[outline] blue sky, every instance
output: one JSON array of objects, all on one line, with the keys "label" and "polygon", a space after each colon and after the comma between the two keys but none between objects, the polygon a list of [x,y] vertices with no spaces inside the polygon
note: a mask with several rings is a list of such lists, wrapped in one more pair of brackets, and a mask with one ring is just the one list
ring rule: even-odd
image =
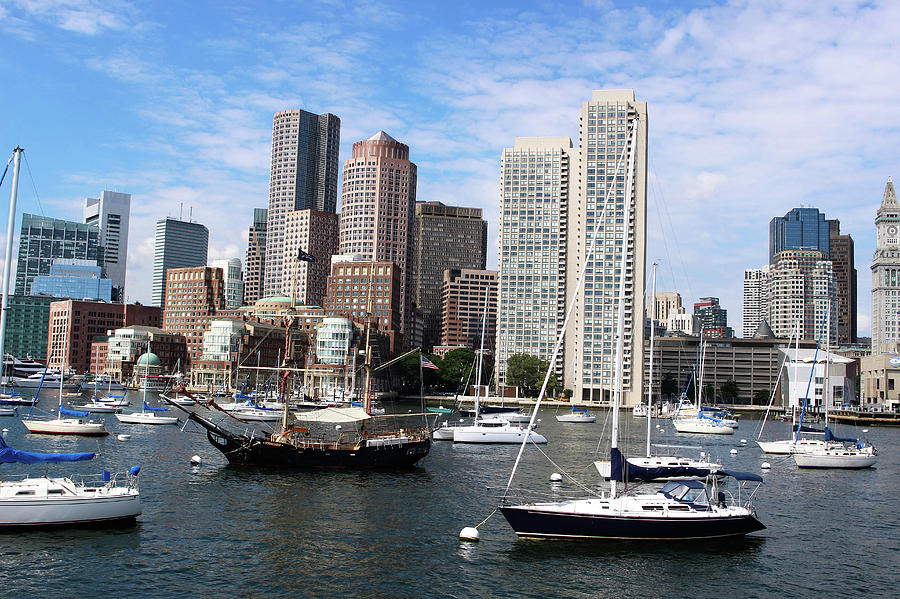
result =
[{"label": "blue sky", "polygon": [[761,266],[767,258],[769,220],[798,206],[817,206],[855,238],[859,286],[860,335],[869,335],[874,217],[888,176],[899,174],[900,57],[895,25],[900,22],[900,2],[618,2],[614,1],[433,3],[323,0],[298,2],[127,2],[80,0],[7,0],[0,5],[0,146],[5,154],[18,144],[26,149],[27,166],[20,186],[19,211],[80,220],[83,198],[110,189],[133,194],[127,286],[130,300],[149,301],[155,220],[184,211],[210,228],[210,258],[243,257],[253,208],[266,206],[272,114],[287,107],[334,113],[342,119],[342,161],[353,143],[382,129],[407,144],[418,167],[418,199],[483,207],[490,226],[490,267],[495,267],[500,153],[518,137],[569,135],[577,144],[579,108],[595,88],[629,88],[649,104],[649,261],[660,260],[659,290],[678,290],[688,305],[701,296],[719,296],[733,326],[740,330],[743,268]]}]

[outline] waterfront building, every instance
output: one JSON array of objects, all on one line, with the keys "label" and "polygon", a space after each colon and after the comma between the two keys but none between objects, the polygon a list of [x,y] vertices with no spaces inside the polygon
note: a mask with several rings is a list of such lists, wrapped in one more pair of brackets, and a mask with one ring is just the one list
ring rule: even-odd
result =
[{"label": "waterfront building", "polygon": [[212,260],[208,265],[213,268],[218,268],[222,269],[225,283],[225,308],[231,310],[235,310],[239,308],[243,305],[244,297],[244,285],[240,259],[236,258]]},{"label": "waterfront building", "polygon": [[328,113],[318,115],[304,110],[295,109],[277,112],[273,119],[273,128],[269,196],[267,215],[263,296],[271,296],[289,292],[282,277],[286,269],[292,265],[294,256],[286,254],[284,231],[287,214],[292,211],[309,209],[332,213],[336,212],[339,168],[340,118]]},{"label": "waterfront building", "polygon": [[46,333],[48,351],[46,357],[50,369],[73,369],[78,372],[86,372],[90,368],[91,344],[94,339],[108,334],[108,331],[132,325],[139,325],[155,327],[161,323],[161,310],[157,307],[138,304],[113,304],[102,302],[69,299],[50,302],[49,325]]},{"label": "waterfront building", "polygon": [[394,263],[389,261],[371,262],[358,255],[337,255],[332,258],[332,272],[328,282],[328,292],[324,300],[325,314],[330,317],[343,316],[363,325],[367,323],[367,314],[371,313],[372,320],[377,326],[377,330],[383,332],[389,339],[389,350],[391,355],[400,349],[400,339],[401,275],[400,268]]},{"label": "waterfront building", "polygon": [[[550,359],[565,319],[566,297],[568,218],[570,207],[570,169],[574,168],[575,152],[570,137],[550,137],[546,138],[516,138],[513,147],[504,149],[501,158],[500,239],[499,257],[495,374],[498,390],[506,385],[506,370],[509,357],[518,354],[528,354],[544,360]],[[563,362],[562,357],[554,367],[558,379],[562,380]]]},{"label": "waterfront building", "polygon": [[[273,393],[281,381],[276,379],[274,370],[257,370],[255,366],[270,368],[279,367],[285,345],[285,330],[282,325],[266,322],[229,318],[212,320],[203,335],[203,347],[201,355],[190,364],[189,385],[212,393],[225,385],[226,389],[240,389],[247,381],[247,390],[253,389],[263,393],[268,385]],[[305,335],[294,335],[294,359],[303,363],[307,344]]]},{"label": "waterfront building", "polygon": [[[578,295],[565,340],[565,386],[572,389],[575,400],[611,403],[614,387],[618,284],[623,254],[623,242],[628,238],[625,256],[625,319],[622,388],[622,405],[630,406],[640,402],[642,389],[643,337],[646,255],[647,166],[648,117],[646,102],[636,101],[633,90],[596,90],[589,101],[582,103],[579,129],[581,144],[578,167],[577,193],[573,196],[568,213],[567,297],[573,297],[578,274],[587,261],[587,271],[583,288]],[[634,136],[634,175],[631,189],[625,189],[629,180],[628,159],[633,130]],[[596,233],[597,244],[592,259],[587,260],[586,253]],[[630,209],[625,213],[626,193],[630,196]]]},{"label": "waterfront building", "polygon": [[826,259],[830,259],[830,226],[824,215],[816,208],[802,207],[793,209],[782,217],[775,217],[770,221],[769,230],[769,265],[775,265],[777,254],[786,250],[794,250],[809,249],[821,251]]},{"label": "waterfront building", "polygon": [[[679,292],[657,292],[655,306],[652,306],[650,310],[653,318],[658,322],[663,323],[667,323],[670,315],[683,312],[682,298]],[[648,298],[648,305],[651,299]]]},{"label": "waterfront building", "polygon": [[55,259],[74,259],[87,260],[99,265],[102,259],[99,229],[93,225],[34,215],[25,213],[22,217],[22,225],[19,239],[15,285],[15,295],[29,295],[31,291],[31,284],[35,277],[50,274],[50,267]]},{"label": "waterfront building", "polygon": [[365,262],[393,262],[399,268],[400,330],[409,329],[412,320],[410,295],[412,271],[409,259],[416,200],[417,166],[409,160],[409,147],[393,138],[382,130],[367,139],[353,143],[352,157],[344,162],[342,186],[339,243],[339,254],[359,254]]},{"label": "waterfront building", "polygon": [[222,269],[203,266],[185,268],[171,268],[167,270],[166,300],[163,315],[163,329],[168,332],[184,335],[186,342],[188,365],[201,357],[203,350],[203,335],[212,320],[226,312],[224,275]]},{"label": "waterfront building", "polygon": [[[480,350],[483,336],[485,350],[491,354],[495,354],[495,346],[497,318],[498,271],[467,269],[448,269],[444,271],[441,293],[442,319],[440,345],[444,347],[467,347],[474,350]],[[485,313],[485,301],[488,307]]]},{"label": "waterfront building", "polygon": [[416,202],[411,256],[410,260],[413,280],[412,298],[422,315],[422,348],[429,350],[441,341],[442,313],[442,289],[446,269],[471,269],[484,270],[486,266],[487,250],[487,223],[482,217],[482,209],[445,205],[440,202]]},{"label": "waterfront building", "polygon": [[699,336],[701,332],[701,325],[700,318],[692,314],[687,314],[682,306],[678,312],[670,313],[666,322],[666,334],[672,336],[684,335]]},{"label": "waterfront building", "polygon": [[856,343],[857,329],[857,271],[855,267],[854,242],[850,235],[840,235],[840,221],[835,219],[827,221],[830,226],[830,255],[835,284],[837,311],[837,335],[838,343],[844,345]]},{"label": "waterfront building", "polygon": [[165,308],[167,273],[169,269],[192,267],[202,267],[207,264],[209,232],[206,226],[199,223],[180,220],[167,217],[157,222],[156,231],[151,305]]},{"label": "waterfront building", "polygon": [[884,349],[893,350],[860,358],[860,393],[859,404],[861,409],[882,409],[897,412],[900,408],[900,350],[897,344]]},{"label": "waterfront building", "polygon": [[31,295],[43,295],[58,298],[70,298],[111,302],[113,298],[113,283],[110,279],[102,278],[102,268],[91,260],[55,259],[51,265],[49,275],[35,277],[31,286]]},{"label": "waterfront building", "polygon": [[[148,348],[155,358],[145,357],[144,362],[153,361],[154,371],[150,375],[167,374],[183,371],[186,360],[186,347],[184,335],[166,331],[156,326],[134,325],[108,331],[106,336],[97,337],[92,344],[92,361],[90,371],[94,373],[108,373],[111,377],[126,383],[135,375],[139,360],[148,353]],[[106,351],[104,356],[102,345],[106,345]]]},{"label": "waterfront building", "polygon": [[264,282],[265,253],[266,247],[268,209],[255,208],[254,213],[253,223],[249,230],[244,277],[244,304],[252,304],[263,296]]},{"label": "waterfront building", "polygon": [[892,345],[900,342],[900,205],[891,178],[888,178],[882,200],[875,219],[876,235],[876,246],[871,267],[872,275],[872,354],[890,353]]},{"label": "waterfront building", "polygon": [[768,264],[760,268],[745,269],[743,285],[743,324],[742,337],[748,338],[753,336],[761,322],[769,318],[769,301],[768,294],[771,268]]},{"label": "waterfront building", "polygon": [[[806,405],[807,409],[821,409],[825,407],[829,409],[841,408],[845,403],[855,403],[856,396],[858,364],[856,360],[814,347],[797,349],[790,347],[780,347],[779,350],[784,358],[780,399],[776,404],[787,407],[801,409]],[[827,376],[829,391],[825,388],[826,374],[826,364],[828,369]]]},{"label": "waterfront building", "polygon": [[284,220],[282,247],[283,254],[281,279],[283,293],[293,297],[297,305],[321,305],[326,294],[328,277],[331,271],[331,257],[338,251],[338,214],[309,209],[286,212]]},{"label": "waterfront building", "polygon": [[[768,293],[769,299],[768,324],[777,337],[789,338],[799,327],[801,339],[825,341],[825,329],[830,328],[830,345],[837,346],[837,303],[834,299],[834,280],[831,261],[820,251],[810,250],[785,250],[776,255],[776,263],[771,270]],[[830,305],[831,311],[830,321],[826,316]]]},{"label": "waterfront building", "polygon": [[131,194],[103,190],[98,198],[85,198],[83,214],[85,223],[99,228],[99,240],[102,247],[101,263],[103,276],[111,280],[114,292],[114,301],[125,302],[125,290]]},{"label": "waterfront building", "polygon": [[21,359],[31,357],[40,360],[44,360],[47,354],[47,348],[50,308],[50,304],[58,299],[50,296],[18,295],[8,295],[8,313],[5,346],[5,352]]},{"label": "waterfront building", "polygon": [[727,323],[727,310],[721,307],[719,303],[719,299],[715,297],[705,297],[693,304],[693,313],[700,321],[700,326],[701,332],[704,337],[711,338],[734,337],[733,330]]}]

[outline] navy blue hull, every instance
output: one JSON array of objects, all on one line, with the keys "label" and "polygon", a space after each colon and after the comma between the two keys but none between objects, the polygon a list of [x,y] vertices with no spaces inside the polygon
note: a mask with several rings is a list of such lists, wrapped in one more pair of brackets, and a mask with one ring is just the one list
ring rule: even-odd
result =
[{"label": "navy blue hull", "polygon": [[505,506],[499,509],[518,536],[530,538],[586,539],[676,540],[681,539],[705,539],[738,536],[765,529],[764,525],[751,515],[719,518],[702,517],[693,519],[651,517],[620,517],[601,515],[588,515],[537,511],[522,507]]}]

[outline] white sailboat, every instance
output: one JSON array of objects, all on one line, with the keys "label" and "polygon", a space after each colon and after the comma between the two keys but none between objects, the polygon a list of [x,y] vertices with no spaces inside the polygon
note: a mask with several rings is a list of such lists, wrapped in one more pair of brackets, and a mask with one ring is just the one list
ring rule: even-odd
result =
[{"label": "white sailboat", "polygon": [[[146,401],[147,385],[143,385],[143,391],[141,411],[128,414],[117,413],[116,416],[120,423],[127,424],[162,425],[169,425],[178,424],[178,418],[173,416],[166,416],[160,413],[168,411],[168,408],[155,408],[148,405]],[[145,379],[149,378],[149,362],[145,374]],[[147,354],[151,353],[149,340]]]},{"label": "white sailboat", "polygon": [[702,387],[706,345],[705,339],[701,335],[700,349],[699,372],[697,387],[697,398],[696,413],[687,415],[677,414],[672,417],[672,424],[677,432],[691,434],[715,434],[720,435],[733,434],[735,422],[704,414],[702,407]]},{"label": "white sailboat", "polygon": [[[694,480],[670,482],[657,492],[641,494],[619,491],[618,484],[659,478],[658,473],[647,473],[631,467],[618,449],[619,421],[623,375],[626,267],[628,238],[627,232],[621,249],[612,416],[610,489],[608,493],[596,493],[587,485],[580,486],[590,494],[586,497],[545,502],[512,503],[509,499],[511,486],[524,449],[522,444],[502,499],[498,508],[518,536],[524,538],[657,540],[718,538],[742,535],[765,528],[756,518],[750,503],[753,493],[742,497],[740,485],[736,495],[729,495],[719,484],[718,476],[707,476],[705,483]],[[631,214],[630,203],[634,180],[634,158],[638,122],[633,122],[631,133],[624,212],[627,216]],[[596,245],[595,232],[575,289],[575,298],[583,283],[585,273]],[[742,482],[763,480],[756,474],[721,471],[719,475],[729,475]],[[559,354],[563,338],[560,334],[538,402],[539,406],[550,373]],[[573,297],[562,330],[566,330],[575,303]],[[608,196],[603,209],[613,203]]]}]

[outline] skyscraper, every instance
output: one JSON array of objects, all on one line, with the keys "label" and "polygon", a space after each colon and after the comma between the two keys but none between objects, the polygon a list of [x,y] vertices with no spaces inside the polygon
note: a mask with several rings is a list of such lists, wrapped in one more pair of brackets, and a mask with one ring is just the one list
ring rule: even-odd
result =
[{"label": "skyscraper", "polygon": [[888,178],[882,200],[875,219],[876,235],[876,247],[871,267],[872,275],[872,354],[890,353],[894,351],[893,345],[900,342],[900,206],[891,178]]},{"label": "skyscraper", "polygon": [[231,258],[229,259],[221,259],[210,261],[209,266],[213,268],[218,268],[222,269],[224,278],[224,286],[225,308],[231,310],[237,309],[243,305],[244,293],[244,284],[240,258]]},{"label": "skyscraper", "polygon": [[337,205],[337,186],[339,171],[340,118],[328,113],[317,115],[300,109],[280,111],[274,115],[273,124],[272,150],[264,275],[265,281],[263,294],[267,296],[289,292],[284,287],[282,277],[286,263],[292,257],[284,255],[284,227],[287,213],[296,210],[311,209],[334,213]]},{"label": "skyscraper", "polygon": [[185,337],[189,362],[197,361],[202,356],[204,333],[218,312],[225,309],[225,286],[224,273],[218,268],[201,265],[196,267],[180,268],[170,267],[166,274],[165,307],[163,313],[163,329],[168,332],[181,334]]},{"label": "skyscraper", "polygon": [[100,243],[103,249],[101,266],[103,275],[112,281],[113,289],[113,301],[125,302],[125,290],[130,208],[131,194],[103,190],[98,198],[85,198],[83,214],[85,223],[99,227]]},{"label": "skyscraper", "polygon": [[784,217],[775,217],[770,221],[769,250],[769,263],[774,265],[776,254],[784,250],[805,249],[813,249],[822,252],[826,259],[830,259],[830,225],[825,219],[825,215],[816,208],[804,207],[791,209]]},{"label": "skyscraper", "polygon": [[837,308],[837,344],[848,344],[855,343],[857,334],[857,272],[855,268],[854,245],[853,239],[848,235],[840,235],[840,221],[836,219],[827,221],[830,226],[830,253],[835,284]]},{"label": "skyscraper", "polygon": [[249,230],[248,246],[245,263],[244,284],[244,303],[249,305],[254,303],[261,298],[264,286],[264,275],[268,209],[255,208],[253,223]]},{"label": "skyscraper", "polygon": [[307,209],[286,212],[283,246],[284,257],[281,276],[283,293],[294,298],[298,305],[321,306],[327,291],[328,278],[331,273],[331,257],[338,252],[338,215],[332,212]]},{"label": "skyscraper", "polygon": [[168,217],[157,222],[156,231],[151,305],[165,308],[166,274],[168,269],[201,266],[207,265],[209,232],[206,226],[198,223],[179,220]]},{"label": "skyscraper", "polygon": [[49,275],[52,261],[60,258],[69,259],[88,260],[97,265],[101,265],[102,253],[99,228],[93,225],[34,215],[25,213],[23,217],[19,241],[15,285],[15,295],[29,295],[32,281],[37,275]]},{"label": "skyscraper", "polygon": [[339,237],[339,254],[359,254],[364,260],[378,262],[391,261],[400,268],[401,330],[409,328],[410,307],[411,273],[409,258],[409,247],[412,234],[416,197],[417,166],[409,160],[409,147],[393,138],[382,130],[367,139],[354,143],[351,158],[344,162]]},{"label": "skyscraper", "polygon": [[473,269],[446,269],[444,273],[441,293],[442,309],[442,319],[440,345],[446,348],[465,347],[475,350],[481,349],[483,335],[484,349],[493,354],[496,336],[498,279],[496,271]]},{"label": "skyscraper", "polygon": [[440,202],[416,202],[411,262],[413,287],[412,294],[413,300],[421,311],[424,319],[423,344],[427,351],[440,342],[442,314],[441,293],[445,269],[471,269],[482,270],[486,267],[487,244],[487,223],[482,217],[482,210],[478,208],[447,206]]},{"label": "skyscraper", "polygon": [[[670,314],[676,314],[681,312],[683,308],[682,303],[682,298],[678,292],[656,292],[656,305],[651,307],[652,313],[652,317],[658,322],[663,324],[667,323]],[[648,303],[651,300],[648,297]]]},{"label": "skyscraper", "polygon": [[788,338],[795,333],[799,324],[800,339],[825,342],[826,329],[830,330],[830,344],[836,343],[837,335],[837,304],[834,300],[834,281],[832,263],[821,251],[810,249],[780,251],[776,256],[776,262],[770,271],[768,317],[770,327],[777,337]]},{"label": "skyscraper", "polygon": [[700,320],[700,328],[702,336],[709,338],[729,338],[733,337],[733,329],[727,325],[727,310],[721,307],[719,303],[719,299],[715,297],[703,297],[699,302],[695,302],[693,306],[693,314]]},{"label": "skyscraper", "polygon": [[[527,354],[547,361],[552,356],[556,340],[563,327],[566,305],[566,254],[570,197],[570,170],[574,152],[570,137],[552,137],[548,138],[516,138],[513,147],[503,149],[501,164],[501,174],[499,274],[495,368],[498,387],[506,385],[507,361],[515,354]],[[563,364],[561,358],[556,365],[557,378],[562,376]]]},{"label": "skyscraper", "polygon": [[[566,387],[572,389],[576,399],[611,403],[615,382],[615,364],[618,282],[623,260],[623,243],[628,242],[624,257],[625,274],[625,314],[622,388],[624,406],[640,402],[643,382],[643,335],[646,237],[647,155],[647,102],[635,101],[634,90],[596,90],[582,106],[580,121],[581,148],[579,153],[578,192],[572,199],[568,213],[567,296],[573,297],[579,271],[587,263],[584,285],[577,297],[565,339],[566,362],[565,375]],[[588,260],[587,252],[596,233],[596,246],[593,254]],[[629,173],[629,154],[634,156],[633,172]],[[626,213],[626,196],[630,206]]]},{"label": "skyscraper", "polygon": [[764,320],[768,322],[768,297],[769,277],[771,268],[768,264],[760,268],[745,269],[743,285],[743,323],[742,336],[747,339],[754,336],[760,323]]}]

